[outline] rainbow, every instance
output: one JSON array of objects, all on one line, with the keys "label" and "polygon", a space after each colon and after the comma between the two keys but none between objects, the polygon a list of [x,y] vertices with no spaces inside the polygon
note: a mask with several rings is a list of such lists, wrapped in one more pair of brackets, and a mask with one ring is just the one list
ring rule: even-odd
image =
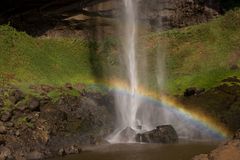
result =
[{"label": "rainbow", "polygon": [[[182,115],[187,118],[187,119],[192,121],[197,125],[211,132],[211,134],[219,139],[225,139],[230,137],[231,136],[231,132],[221,123],[209,116],[203,113],[202,111],[198,110],[190,109],[185,106],[177,101],[177,100],[171,97],[164,95],[162,95],[153,91],[147,90],[147,89],[143,87],[139,87],[138,92],[140,96],[146,98],[151,101],[157,103],[162,104],[169,109],[174,111]],[[130,91],[129,87],[126,82],[116,79],[111,79],[104,83],[104,84],[108,86],[108,88],[116,90],[127,93]],[[193,106],[189,108],[198,108]]]}]

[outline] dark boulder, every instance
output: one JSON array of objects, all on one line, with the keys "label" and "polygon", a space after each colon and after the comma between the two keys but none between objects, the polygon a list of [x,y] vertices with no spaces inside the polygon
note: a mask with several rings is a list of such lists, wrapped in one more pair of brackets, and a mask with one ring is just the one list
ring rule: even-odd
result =
[{"label": "dark boulder", "polygon": [[10,95],[9,100],[14,104],[15,104],[22,100],[23,98],[24,100],[24,95],[22,91],[18,89],[17,89],[13,91],[12,92]]},{"label": "dark boulder", "polygon": [[170,125],[161,125],[163,126],[159,126],[155,129],[154,130],[143,133],[140,133],[136,135],[136,140],[137,142],[152,143],[176,143],[178,141],[178,137],[177,133],[174,128]]},{"label": "dark boulder", "polygon": [[72,145],[72,146],[59,149],[58,151],[58,155],[61,156],[73,154],[79,154],[82,150],[79,146],[75,145]]},{"label": "dark boulder", "polygon": [[40,101],[36,98],[34,97],[30,99],[28,107],[31,111],[40,111],[39,106],[40,108]]},{"label": "dark boulder", "polygon": [[204,89],[200,89],[193,87],[189,88],[187,88],[184,93],[184,96],[187,97],[188,97],[201,94],[202,93],[206,90]]},{"label": "dark boulder", "polygon": [[68,155],[71,154],[77,154],[81,152],[82,150],[79,146],[73,145],[64,149],[66,154]]}]

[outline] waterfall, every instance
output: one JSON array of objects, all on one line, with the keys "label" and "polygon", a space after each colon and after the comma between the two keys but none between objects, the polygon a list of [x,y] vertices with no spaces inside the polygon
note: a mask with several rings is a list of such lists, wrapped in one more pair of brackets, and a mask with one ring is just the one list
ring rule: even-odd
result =
[{"label": "waterfall", "polygon": [[125,132],[137,131],[141,123],[137,118],[137,113],[139,106],[139,98],[137,97],[138,81],[137,69],[136,54],[136,50],[137,28],[137,4],[136,0],[123,0],[124,8],[124,37],[122,41],[123,43],[124,59],[126,68],[126,72],[129,84],[130,94],[126,95],[121,95],[117,94],[115,98],[116,103],[117,121],[117,128],[114,133],[110,137],[110,141],[118,143],[121,142],[134,142],[130,135],[121,135],[124,134],[130,134],[128,133],[122,133]]},{"label": "waterfall", "polygon": [[136,96],[137,92],[138,82],[137,68],[136,57],[136,47],[137,27],[137,8],[134,0],[124,0],[125,12],[125,25],[124,30],[125,28],[124,48],[125,60],[127,68],[128,78],[130,85],[130,95],[129,102],[127,110],[123,111],[126,113],[129,112],[129,117],[127,117],[128,121],[128,126],[132,128],[132,129],[136,129],[136,118],[138,106],[138,100]]},{"label": "waterfall", "polygon": [[[164,85],[165,59],[165,54],[162,46],[158,49],[155,61],[156,61],[155,72],[151,71],[148,71],[148,67],[143,64],[147,64],[148,57],[141,57],[141,64],[138,65],[137,61],[136,42],[138,38],[138,0],[123,0],[124,10],[123,23],[120,24],[121,30],[124,32],[122,41],[123,51],[122,55],[124,60],[124,70],[128,81],[128,93],[124,92],[115,91],[115,96],[116,126],[115,131],[106,138],[111,143],[132,143],[136,142],[135,138],[137,133],[149,131],[155,128],[156,126],[170,124],[175,128],[179,137],[186,139],[204,139],[202,138],[209,139],[213,138],[216,134],[208,129],[204,124],[202,125],[193,118],[181,110],[179,110],[160,101],[156,103],[154,100],[149,100],[138,94],[139,78],[143,78],[147,81],[150,81],[147,76],[149,72],[155,76],[157,80],[157,84],[156,88],[159,89],[159,95],[161,95],[161,89]],[[140,71],[141,75],[137,75]],[[159,19],[160,23],[161,19]]]}]

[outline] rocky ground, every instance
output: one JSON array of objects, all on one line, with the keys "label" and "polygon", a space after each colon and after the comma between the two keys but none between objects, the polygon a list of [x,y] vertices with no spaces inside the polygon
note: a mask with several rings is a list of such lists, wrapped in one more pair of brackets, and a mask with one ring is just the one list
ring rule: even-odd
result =
[{"label": "rocky ground", "polygon": [[[40,85],[30,86],[28,90],[24,91],[12,85],[6,85],[0,88],[0,159],[6,160],[13,159],[19,160],[32,159],[40,159],[49,157],[80,153],[82,145],[92,145],[105,143],[104,137],[113,131],[114,123],[114,103],[112,94],[108,91],[101,92],[87,89],[81,84],[74,85],[67,84],[61,87],[56,87],[45,85]],[[236,77],[230,77],[222,81],[221,85],[208,90],[191,87],[186,90],[183,96],[178,97],[181,102],[187,106],[198,106],[208,114],[218,119],[233,131],[235,131],[240,128],[240,104],[240,80]],[[217,149],[208,155],[202,155],[198,156],[193,160],[226,160],[230,157],[231,160],[238,159],[240,152],[240,131],[235,134],[234,139],[222,145]],[[162,130],[161,126],[152,131],[139,135],[141,141],[152,142],[151,141],[165,143],[166,138],[168,140],[166,143],[177,142],[177,136],[171,126],[165,126],[166,130]],[[132,133],[131,129],[127,129],[125,134]],[[159,136],[161,133],[168,136]]]},{"label": "rocky ground", "polygon": [[[26,93],[13,86],[8,86],[0,89],[0,160],[11,160],[40,159],[55,156],[60,156],[68,154],[72,154],[81,152],[81,145],[85,145],[103,143],[103,138],[111,132],[111,128],[113,128],[113,119],[112,115],[113,97],[107,93],[102,93],[88,92],[83,90],[79,91],[79,95],[65,94],[69,92],[66,92],[76,89],[69,84],[61,88],[56,88],[44,85],[30,87],[35,91],[30,94]],[[53,98],[47,95],[56,90],[60,90],[66,90],[58,97]],[[32,94],[37,92],[37,90],[41,92],[41,96]]]},{"label": "rocky ground", "polygon": [[193,160],[239,160],[240,158],[240,129],[235,135],[232,140],[229,141],[221,145],[216,149],[210,153],[208,154],[204,154],[194,157]]}]

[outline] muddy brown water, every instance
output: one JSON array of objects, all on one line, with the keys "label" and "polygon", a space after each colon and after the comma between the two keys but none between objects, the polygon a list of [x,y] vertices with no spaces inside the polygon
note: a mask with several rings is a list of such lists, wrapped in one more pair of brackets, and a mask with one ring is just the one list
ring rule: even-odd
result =
[{"label": "muddy brown water", "polygon": [[62,158],[54,158],[50,160],[191,160],[194,156],[199,154],[208,153],[215,148],[216,148],[219,143],[213,142],[192,142],[190,143],[185,143],[168,145],[154,144],[125,144],[105,145],[97,146],[83,149],[85,150],[82,153],[78,155],[67,156]]}]

